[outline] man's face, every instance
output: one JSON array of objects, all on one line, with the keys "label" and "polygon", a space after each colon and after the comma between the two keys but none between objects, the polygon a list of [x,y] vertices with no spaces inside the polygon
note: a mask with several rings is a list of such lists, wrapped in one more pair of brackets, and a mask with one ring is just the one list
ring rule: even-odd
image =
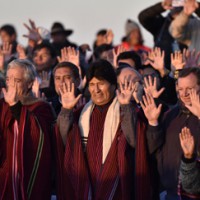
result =
[{"label": "man's face", "polygon": [[131,45],[138,45],[140,42],[141,37],[139,29],[135,29],[131,31],[133,32],[130,33],[130,41]]},{"label": "man's face", "polygon": [[124,69],[123,68],[120,74],[117,78],[118,86],[121,83],[123,83],[125,78],[129,81],[127,82],[134,81],[132,82],[136,84],[136,86],[135,90],[133,94],[133,98],[137,101],[140,101],[142,97],[143,93],[143,87],[140,82],[141,80],[139,76],[131,69],[127,68]]},{"label": "man's face", "polygon": [[108,81],[104,80],[100,80],[94,77],[94,79],[93,77],[89,83],[89,90],[91,97],[92,100],[94,104],[99,105],[99,106],[107,104],[114,96],[115,92],[115,86],[110,84]]},{"label": "man's face", "polygon": [[67,82],[74,83],[75,83],[75,88],[79,87],[78,86],[78,80],[75,79],[72,72],[70,68],[64,67],[60,68],[58,68],[55,72],[54,77],[55,89],[58,95],[60,95],[59,88],[62,88],[62,84],[65,83],[69,83]]},{"label": "man's face", "polygon": [[33,61],[36,67],[36,70],[39,72],[43,71],[47,71],[51,69],[52,65],[54,65],[55,60],[52,58],[50,53],[48,49],[47,48],[43,48],[38,50],[37,50],[34,52]]},{"label": "man's face", "polygon": [[62,33],[58,33],[51,36],[52,37],[52,41],[55,43],[62,43],[66,41],[66,35]]},{"label": "man's face", "polygon": [[96,46],[99,46],[103,44],[106,44],[106,35],[97,35],[96,38]]},{"label": "man's face", "polygon": [[191,105],[190,92],[192,89],[196,90],[199,95],[200,90],[200,86],[197,83],[197,79],[195,75],[193,74],[191,74],[185,77],[178,78],[177,86],[177,90],[179,98],[185,105]]},{"label": "man's face", "polygon": [[2,30],[0,33],[0,35],[2,43],[11,43],[13,41],[12,36],[9,35],[9,34]]},{"label": "man's face", "polygon": [[126,68],[122,69],[122,70],[120,74],[117,78],[118,85],[121,81],[123,84],[124,80],[125,76],[128,80],[129,81],[137,82],[141,80],[140,79],[136,73],[131,69],[127,68]]},{"label": "man's face", "polygon": [[17,92],[17,96],[19,97],[25,94],[27,94],[28,90],[28,89],[30,86],[30,84],[27,84],[27,83],[24,78],[24,70],[22,68],[18,67],[17,68],[13,68],[12,70],[12,68],[7,71],[6,80],[6,86],[9,91],[10,86],[11,87],[15,87],[14,86],[16,83]]}]

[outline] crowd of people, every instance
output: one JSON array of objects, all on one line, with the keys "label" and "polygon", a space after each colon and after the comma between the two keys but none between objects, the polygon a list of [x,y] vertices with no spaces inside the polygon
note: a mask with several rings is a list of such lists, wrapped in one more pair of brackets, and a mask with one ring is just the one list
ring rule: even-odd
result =
[{"label": "crowd of people", "polygon": [[[29,34],[24,35],[28,40],[26,49],[17,42],[17,34],[13,25],[5,24],[0,27],[0,38],[2,42],[0,48],[0,199],[5,200],[17,199],[28,200],[47,200],[53,198],[60,200],[176,200],[200,199],[200,104],[200,19],[200,6],[196,0],[175,1],[171,0],[164,0],[145,9],[138,14],[139,24],[129,18],[126,22],[125,27],[126,34],[119,45],[114,45],[114,35],[111,29],[102,29],[98,31],[92,48],[84,42],[80,45],[69,41],[68,37],[72,34],[74,30],[68,30],[59,22],[54,22],[50,31],[43,27],[37,27],[34,21],[30,20],[28,24],[24,24]],[[154,36],[154,47],[150,48],[145,45],[140,26],[142,26]],[[88,51],[93,52],[88,58]],[[164,17],[163,12],[169,12]]]}]

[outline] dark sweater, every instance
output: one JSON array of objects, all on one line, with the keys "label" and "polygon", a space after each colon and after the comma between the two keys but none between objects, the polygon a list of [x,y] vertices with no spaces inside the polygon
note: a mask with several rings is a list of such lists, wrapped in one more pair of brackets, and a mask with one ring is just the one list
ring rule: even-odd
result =
[{"label": "dark sweater", "polygon": [[171,110],[166,114],[162,123],[158,126],[153,127],[149,125],[147,132],[147,138],[150,152],[156,154],[158,165],[158,169],[160,176],[160,180],[165,190],[171,193],[176,194],[177,192],[178,178],[182,152],[179,139],[179,134],[182,128],[186,126],[190,129],[192,134],[196,140],[199,138],[200,120],[195,116],[188,111],[180,109],[180,106],[176,106],[175,108]]}]

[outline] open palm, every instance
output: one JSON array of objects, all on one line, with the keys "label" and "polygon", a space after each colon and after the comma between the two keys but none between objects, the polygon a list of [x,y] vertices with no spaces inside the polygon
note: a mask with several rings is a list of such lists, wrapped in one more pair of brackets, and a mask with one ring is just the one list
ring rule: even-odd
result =
[{"label": "open palm", "polygon": [[61,102],[63,107],[67,109],[73,109],[79,100],[81,96],[81,94],[76,97],[75,98],[75,94],[74,83],[66,82],[68,83],[63,83],[62,87],[59,89],[61,96]]},{"label": "open palm", "polygon": [[148,120],[149,124],[154,125],[158,123],[158,119],[160,115],[161,111],[162,104],[161,106],[161,104],[157,107],[152,96],[148,94],[147,93],[144,97],[143,95],[143,102],[140,102],[142,108],[146,117]]},{"label": "open palm", "polygon": [[190,130],[188,128],[184,127],[179,135],[180,143],[185,157],[187,158],[191,158],[194,152],[194,148],[195,144],[194,143],[194,139],[192,135],[191,134]]},{"label": "open palm", "polygon": [[130,79],[128,82],[128,80],[125,76],[124,81],[123,83],[120,83],[120,90],[115,91],[117,92],[117,96],[118,100],[121,105],[129,104],[132,97],[133,93],[135,89],[135,85]]}]

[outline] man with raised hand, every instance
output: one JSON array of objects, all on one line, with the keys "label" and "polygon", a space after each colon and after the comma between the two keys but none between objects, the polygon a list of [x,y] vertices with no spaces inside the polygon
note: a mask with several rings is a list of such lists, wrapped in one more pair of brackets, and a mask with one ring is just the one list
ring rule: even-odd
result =
[{"label": "man with raised hand", "polygon": [[[134,150],[126,139],[128,135],[134,137],[134,129],[133,108],[130,101],[134,89],[134,85],[126,79],[120,85],[120,90],[117,90],[117,97],[115,94],[117,81],[115,73],[111,64],[103,59],[92,64],[88,71],[87,79],[88,83],[88,88],[91,96],[91,100],[83,108],[73,112],[73,109],[82,95],[75,96],[75,90],[74,83],[64,83],[60,88],[62,107],[61,113],[59,114],[57,122],[58,126],[57,140],[58,186],[58,199],[134,199]],[[123,124],[126,124],[126,132],[124,132]]]},{"label": "man with raised hand", "polygon": [[196,141],[199,139],[200,117],[200,104],[199,100],[200,84],[200,68],[186,68],[182,70],[177,81],[177,90],[179,101],[178,105],[166,113],[161,123],[158,119],[160,114],[160,106],[157,108],[151,96],[147,96],[144,100],[144,104],[142,104],[143,109],[147,119],[148,119],[149,125],[147,133],[147,139],[149,147],[149,151],[156,154],[158,165],[158,169],[160,176],[160,180],[166,195],[163,199],[178,199],[180,198],[177,193],[178,182],[179,172],[179,168],[181,160],[182,150],[179,141],[179,133],[182,128],[186,126],[190,129]]},{"label": "man with raised hand", "polygon": [[31,89],[36,75],[35,68],[28,60],[15,60],[8,64],[8,69],[6,75],[6,88],[2,89],[4,96],[0,101],[0,144],[0,199],[24,199],[22,200],[30,199],[35,200],[50,199],[51,195],[51,184],[52,152],[50,138],[51,140],[51,127],[55,119],[54,115],[49,104],[36,98],[32,94]]}]

